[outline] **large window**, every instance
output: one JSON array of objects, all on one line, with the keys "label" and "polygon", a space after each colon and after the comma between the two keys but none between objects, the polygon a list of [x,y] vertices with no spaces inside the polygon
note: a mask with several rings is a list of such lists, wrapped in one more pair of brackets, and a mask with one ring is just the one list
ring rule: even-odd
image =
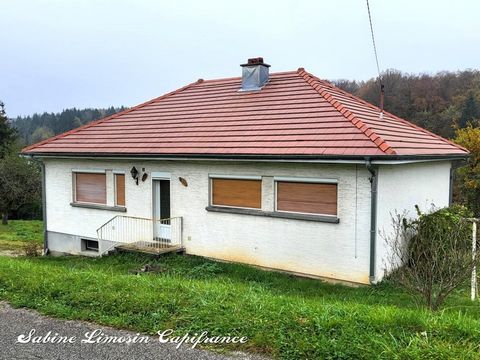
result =
[{"label": "large window", "polygon": [[115,184],[115,205],[118,206],[125,206],[125,175],[123,174],[114,174]]},{"label": "large window", "polygon": [[276,180],[276,210],[279,211],[299,213],[315,214],[337,216],[337,183],[304,182],[294,181],[280,181]]},{"label": "large window", "polygon": [[106,177],[105,173],[91,173],[73,172],[74,180],[74,202],[86,203],[106,204]]},{"label": "large window", "polygon": [[215,206],[220,206],[261,209],[261,179],[229,178],[215,178],[211,178],[211,204]]}]

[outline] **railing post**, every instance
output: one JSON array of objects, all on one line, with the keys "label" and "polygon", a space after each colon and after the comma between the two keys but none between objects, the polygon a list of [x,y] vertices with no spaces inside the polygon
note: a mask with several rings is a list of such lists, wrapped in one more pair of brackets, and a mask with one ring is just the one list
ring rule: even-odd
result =
[{"label": "railing post", "polygon": [[472,261],[473,265],[471,279],[471,300],[473,301],[476,299],[477,295],[477,284],[476,263],[476,253],[477,231],[477,221],[474,219],[472,223]]},{"label": "railing post", "polygon": [[179,232],[180,242],[180,246],[183,247],[183,217],[180,217],[179,220]]}]

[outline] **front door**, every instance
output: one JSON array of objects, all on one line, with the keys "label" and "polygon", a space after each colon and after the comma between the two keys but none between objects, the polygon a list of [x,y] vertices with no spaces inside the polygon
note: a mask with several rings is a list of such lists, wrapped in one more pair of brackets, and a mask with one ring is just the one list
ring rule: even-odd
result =
[{"label": "front door", "polygon": [[153,231],[154,239],[168,242],[171,240],[170,217],[170,180],[164,179],[153,179],[153,219],[154,227]]}]

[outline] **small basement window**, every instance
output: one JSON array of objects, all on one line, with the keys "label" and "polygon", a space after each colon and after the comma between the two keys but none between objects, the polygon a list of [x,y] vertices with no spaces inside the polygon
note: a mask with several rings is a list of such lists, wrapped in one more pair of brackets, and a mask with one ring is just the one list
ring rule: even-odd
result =
[{"label": "small basement window", "polygon": [[98,241],[94,240],[86,239],[81,239],[82,243],[81,245],[82,251],[91,251],[98,252],[99,250],[99,246]]},{"label": "small basement window", "polygon": [[74,202],[102,204],[106,204],[106,173],[73,172],[74,188]]},{"label": "small basement window", "polygon": [[276,180],[276,211],[283,212],[301,213],[322,215],[337,216],[337,183],[328,183],[300,181],[280,181]]},{"label": "small basement window", "polygon": [[115,205],[118,206],[125,206],[125,175],[123,174],[116,174],[114,175],[115,181]]},{"label": "small basement window", "polygon": [[211,177],[211,205],[216,206],[261,209],[261,178],[229,178]]}]

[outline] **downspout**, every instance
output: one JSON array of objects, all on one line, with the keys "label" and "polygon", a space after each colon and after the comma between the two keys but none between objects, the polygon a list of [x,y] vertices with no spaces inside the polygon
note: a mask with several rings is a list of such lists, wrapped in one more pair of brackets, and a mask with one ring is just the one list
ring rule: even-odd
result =
[{"label": "downspout", "polygon": [[46,181],[45,166],[44,162],[35,158],[31,155],[30,157],[31,159],[39,164],[41,168],[41,172],[42,194],[42,212],[43,226],[44,248],[43,253],[44,255],[48,255],[49,251],[48,247],[48,243],[47,220],[47,215],[46,210],[47,212],[46,201]]},{"label": "downspout", "polygon": [[371,175],[369,179],[371,186],[371,205],[370,232],[370,255],[369,276],[369,280],[372,285],[376,281],[376,243],[377,221],[377,199],[378,177],[378,169],[371,164],[371,159],[366,157],[366,167]]}]

